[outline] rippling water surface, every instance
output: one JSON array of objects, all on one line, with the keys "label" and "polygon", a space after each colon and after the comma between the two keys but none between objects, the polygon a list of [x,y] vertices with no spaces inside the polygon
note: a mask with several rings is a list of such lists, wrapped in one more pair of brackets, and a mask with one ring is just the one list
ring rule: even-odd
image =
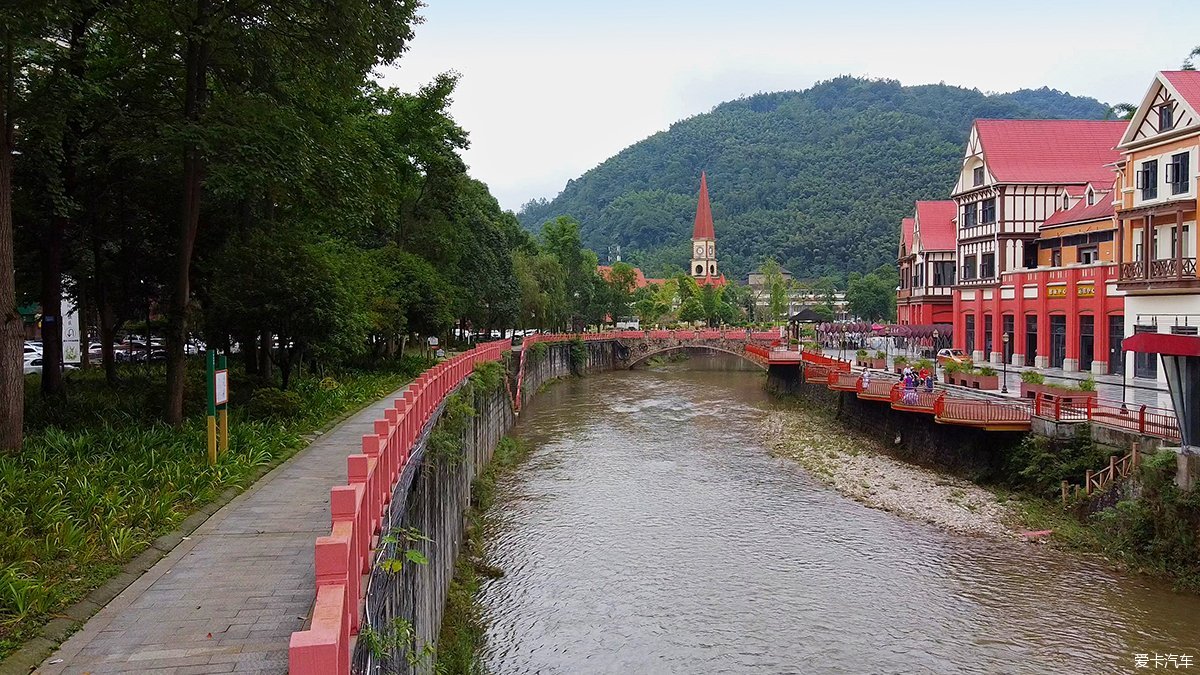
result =
[{"label": "rippling water surface", "polygon": [[552,385],[527,407],[515,432],[536,448],[526,464],[502,483],[487,554],[506,575],[485,585],[481,596],[490,625],[483,661],[492,673],[1085,673],[1134,672],[1134,652],[1200,653],[1200,598],[1177,595],[1157,583],[1108,571],[1104,566],[1041,547],[952,534],[862,506],[831,491],[790,462],[770,457],[758,432],[769,402],[755,373],[704,371],[683,367],[606,374]]}]

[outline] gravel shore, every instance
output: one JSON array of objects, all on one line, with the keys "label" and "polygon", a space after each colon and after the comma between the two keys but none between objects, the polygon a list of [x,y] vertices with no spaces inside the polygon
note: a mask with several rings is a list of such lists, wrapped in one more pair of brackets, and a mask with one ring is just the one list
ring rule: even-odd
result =
[{"label": "gravel shore", "polygon": [[992,493],[970,482],[885,456],[879,442],[848,430],[829,418],[797,406],[769,412],[765,427],[765,440],[774,455],[796,461],[814,476],[845,495],[871,507],[889,511],[904,517],[928,522],[955,532],[1011,538],[1018,534],[1012,525],[1018,518]]}]

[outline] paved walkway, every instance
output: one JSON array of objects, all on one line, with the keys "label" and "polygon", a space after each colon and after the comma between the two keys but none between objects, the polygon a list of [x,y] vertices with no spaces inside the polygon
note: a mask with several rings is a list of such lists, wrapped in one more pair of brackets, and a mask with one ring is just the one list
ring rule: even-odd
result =
[{"label": "paved walkway", "polygon": [[[1123,387],[1121,375],[1099,375],[1094,377],[1098,394],[1101,398],[1113,401],[1124,401],[1131,405],[1144,405],[1168,409],[1173,409],[1168,388],[1156,380],[1130,377],[1126,379]],[[1011,396],[1019,396],[1021,371],[1030,370],[1041,373],[1051,382],[1059,380],[1071,383],[1085,380],[1091,374],[1081,372],[1067,373],[1061,369],[1049,368],[1037,369],[1033,368],[1009,366],[1007,384]],[[854,361],[856,350],[839,350],[825,347],[824,354]],[[1003,367],[995,367],[998,372],[1003,372]],[[917,357],[908,354],[910,359]]]},{"label": "paved walkway", "polygon": [[346,457],[361,446],[361,436],[373,430],[373,423],[399,394],[394,394],[360,412],[321,437],[221,509],[91,619],[42,664],[39,674],[140,673],[151,675],[198,673],[284,673],[287,669],[287,648],[291,632],[302,628],[314,599],[314,540],[330,530],[329,488],[346,480]]}]

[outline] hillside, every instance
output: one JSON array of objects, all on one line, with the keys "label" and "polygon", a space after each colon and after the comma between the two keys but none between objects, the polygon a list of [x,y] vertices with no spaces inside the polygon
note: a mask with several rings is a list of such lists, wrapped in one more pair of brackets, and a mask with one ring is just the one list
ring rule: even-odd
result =
[{"label": "hillside", "polygon": [[774,256],[801,278],[867,271],[895,259],[898,221],[911,212],[913,200],[947,197],[973,118],[1104,118],[1107,105],[1047,88],[995,95],[944,85],[902,86],[897,82],[841,77],[804,90],[762,94],[720,104],[710,112],[686,119],[629,147],[568,184],[555,199],[530,201],[518,215],[524,227],[537,231],[545,220],[565,214],[582,221],[584,242],[604,259],[611,245],[620,244],[624,257],[654,275],[686,266],[700,170],[707,170],[718,239],[718,254],[726,274],[740,280],[766,256]]}]

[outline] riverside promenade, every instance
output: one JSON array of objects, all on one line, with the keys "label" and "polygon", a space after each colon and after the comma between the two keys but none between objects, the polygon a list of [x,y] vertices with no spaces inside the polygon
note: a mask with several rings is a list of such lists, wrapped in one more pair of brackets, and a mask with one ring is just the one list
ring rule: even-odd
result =
[{"label": "riverside promenade", "polygon": [[223,507],[101,610],[42,664],[37,672],[46,675],[70,674],[139,673],[150,675],[183,675],[191,673],[284,673],[288,667],[288,644],[292,632],[303,628],[314,600],[314,539],[330,533],[329,487],[346,482],[347,459],[401,392],[396,392],[341,422]]}]

